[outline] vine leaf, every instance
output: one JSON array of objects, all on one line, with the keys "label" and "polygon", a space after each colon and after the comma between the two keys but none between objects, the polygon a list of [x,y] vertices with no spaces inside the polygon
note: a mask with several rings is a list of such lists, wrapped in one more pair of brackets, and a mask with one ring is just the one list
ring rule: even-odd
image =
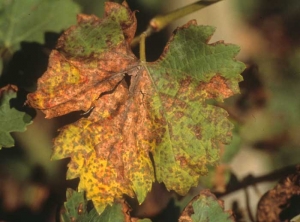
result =
[{"label": "vine leaf", "polygon": [[[58,159],[71,157],[67,174],[68,179],[79,177],[78,191],[86,191],[86,198],[92,201],[99,214],[108,206],[125,194],[132,197],[136,196],[139,202],[143,202],[155,179],[166,184],[167,189],[184,194],[193,186],[197,185],[198,178],[207,173],[207,165],[216,163],[219,157],[218,143],[227,143],[230,139],[232,125],[227,119],[227,113],[222,109],[209,104],[208,100],[222,100],[238,92],[238,85],[244,65],[234,59],[239,50],[237,46],[224,44],[220,42],[211,45],[207,43],[215,28],[207,26],[199,26],[193,21],[178,29],[167,45],[162,56],[156,62],[150,63],[140,62],[131,51],[130,44],[136,31],[136,21],[134,13],[129,10],[127,4],[121,5],[107,1],[105,8],[106,15],[101,20],[94,16],[78,15],[78,24],[68,29],[58,41],[57,49],[51,53],[47,72],[39,79],[37,91],[28,95],[28,104],[45,112],[47,119],[74,111],[83,110],[88,116],[62,128],[54,143],[53,159]],[[153,157],[154,165],[151,160],[150,152]]]},{"label": "vine leaf", "polygon": [[209,222],[212,221],[233,222],[234,220],[232,213],[233,212],[228,212],[224,211],[224,209],[223,202],[219,200],[208,190],[204,190],[200,192],[200,194],[193,198],[191,201],[184,210],[178,221],[181,222],[200,222],[205,221]]},{"label": "vine leaf", "polygon": [[257,209],[257,213],[256,218],[258,222],[267,221],[265,220],[272,221],[293,221],[295,220],[290,220],[291,216],[296,216],[297,211],[291,214],[285,212],[291,212],[291,209],[297,209],[298,207],[297,201],[294,200],[299,197],[300,191],[299,185],[300,173],[300,166],[296,165],[294,172],[279,181],[277,185],[272,189],[265,193],[259,201]]},{"label": "vine leaf", "polygon": [[63,1],[55,0],[28,0],[26,1],[2,1],[0,8],[1,12],[0,17],[0,47],[4,47],[13,52],[19,49],[19,43],[23,41],[33,41],[43,43],[44,41],[44,32],[48,31],[59,32],[63,29],[75,23],[76,14],[80,11],[79,6],[70,0]]},{"label": "vine leaf", "polygon": [[40,80],[37,92],[30,95],[29,101],[32,106],[42,109],[47,118],[63,115],[70,112],[78,110],[88,111],[101,94],[112,91],[124,77],[124,73],[133,64],[138,61],[131,51],[127,41],[132,41],[133,35],[131,29],[135,30],[136,26],[136,22],[134,14],[129,13],[125,7],[118,7],[114,4],[106,3],[106,12],[107,16],[101,20],[95,16],[78,15],[78,25],[72,27],[65,31],[63,35],[58,39],[57,49],[52,51],[49,60],[48,69]]},{"label": "vine leaf", "polygon": [[10,134],[12,132],[22,132],[26,130],[26,126],[32,123],[31,118],[32,120],[31,116],[24,112],[18,110],[14,107],[11,104],[11,100],[17,98],[17,92],[18,88],[16,86],[12,85],[8,85],[0,89],[0,149],[3,147],[10,147],[14,146],[14,140]]},{"label": "vine leaf", "polygon": [[80,183],[78,189],[87,191],[87,198],[93,200],[95,206],[99,213],[103,211],[107,204],[112,204],[115,198],[120,198],[124,193],[133,197],[135,191],[138,195],[139,201],[142,202],[154,181],[152,164],[147,150],[143,151],[137,149],[134,135],[130,136],[127,132],[131,132],[136,127],[135,122],[126,117],[128,112],[134,119],[138,114],[127,110],[135,108],[124,104],[129,97],[129,92],[123,79],[126,72],[135,73],[138,69],[138,61],[131,51],[129,44],[133,38],[136,27],[136,20],[134,14],[124,4],[123,6],[113,3],[106,3],[106,16],[101,20],[94,16],[78,15],[78,25],[72,27],[65,32],[59,40],[57,49],[52,52],[50,56],[48,70],[39,81],[36,93],[28,95],[28,101],[32,106],[43,110],[48,118],[64,114],[72,111],[81,110],[88,111],[91,107],[95,107],[88,118],[83,118],[77,122],[61,129],[61,133],[55,140],[53,159],[72,157],[67,176],[68,180],[80,176]]},{"label": "vine leaf", "polygon": [[87,209],[87,202],[84,196],[84,192],[77,192],[69,188],[67,190],[67,200],[61,210],[61,221],[64,222],[78,221],[83,222],[88,222],[92,221],[97,222],[121,222],[130,221],[129,210],[128,206],[124,203],[116,203],[111,206],[108,206],[100,216],[94,208],[88,212]]},{"label": "vine leaf", "polygon": [[196,186],[199,180],[199,176],[207,174],[207,165],[216,163],[219,158],[218,143],[229,143],[232,125],[228,120],[226,111],[222,109],[208,104],[207,101],[213,99],[220,101],[238,92],[238,83],[241,79],[240,73],[244,68],[243,64],[232,59],[240,51],[237,46],[224,44],[220,42],[211,45],[207,44],[214,31],[214,27],[204,26],[197,26],[194,20],[182,27],[178,28],[166,47],[160,59],[154,63],[150,63],[146,68],[150,74],[151,82],[152,89],[147,93],[151,109],[155,116],[155,123],[159,122],[159,130],[165,133],[159,135],[159,139],[153,152],[156,175],[158,182],[164,182],[168,189],[174,190],[183,195],[187,193],[191,186]]}]

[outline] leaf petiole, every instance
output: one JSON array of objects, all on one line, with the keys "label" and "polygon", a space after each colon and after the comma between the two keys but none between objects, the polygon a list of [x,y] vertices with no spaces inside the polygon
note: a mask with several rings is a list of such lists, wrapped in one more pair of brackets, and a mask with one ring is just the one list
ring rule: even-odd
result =
[{"label": "leaf petiole", "polygon": [[144,31],[140,36],[140,61],[142,62],[146,62],[146,54],[145,43],[147,35],[146,31],[145,33]]},{"label": "leaf petiole", "polygon": [[149,25],[146,31],[145,31],[140,35],[134,38],[131,44],[132,47],[136,46],[140,41],[143,34],[144,35],[149,36],[155,32],[159,32],[169,24],[174,21],[189,14],[199,10],[205,7],[217,2],[221,1],[223,0],[201,0],[194,3],[181,8],[175,10],[166,14],[162,15],[155,16],[154,18],[150,20]]}]

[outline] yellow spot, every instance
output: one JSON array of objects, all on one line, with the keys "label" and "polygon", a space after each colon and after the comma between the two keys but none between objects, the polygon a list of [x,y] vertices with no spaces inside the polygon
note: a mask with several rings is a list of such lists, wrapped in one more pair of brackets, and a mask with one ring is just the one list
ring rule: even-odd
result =
[{"label": "yellow spot", "polygon": [[70,66],[70,72],[68,72],[67,81],[68,84],[76,84],[80,82],[80,74],[79,70],[75,67],[71,65]]},{"label": "yellow spot", "polygon": [[110,117],[110,114],[108,110],[104,110],[101,115],[103,118],[107,118]]}]

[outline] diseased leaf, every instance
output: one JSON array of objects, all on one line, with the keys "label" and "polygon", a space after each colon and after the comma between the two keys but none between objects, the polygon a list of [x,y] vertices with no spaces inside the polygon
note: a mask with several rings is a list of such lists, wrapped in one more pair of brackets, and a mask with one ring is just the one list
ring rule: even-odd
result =
[{"label": "diseased leaf", "polygon": [[[29,101],[32,106],[42,109],[47,118],[63,115],[70,112],[78,110],[89,110],[102,93],[109,92],[115,89],[115,88],[124,77],[124,75],[137,60],[131,51],[127,41],[131,41],[133,37],[131,29],[135,30],[136,26],[136,21],[134,16],[124,7],[118,10],[114,3],[106,3],[106,12],[107,16],[101,20],[95,16],[78,15],[78,25],[70,28],[58,39],[57,50],[53,50],[50,56],[48,69],[41,79],[36,93],[31,95]],[[118,11],[120,15],[116,14]]]},{"label": "diseased leaf", "polygon": [[[115,198],[121,198],[123,193],[133,197],[135,192],[142,200],[138,199],[142,202],[151,187],[153,179],[153,171],[151,161],[146,150],[139,149],[135,143],[135,136],[126,132],[136,132],[134,127],[138,127],[135,119],[138,115],[138,113],[127,111],[125,105],[120,106],[118,112],[112,112],[109,108],[114,106],[122,100],[128,99],[126,93],[126,88],[120,83],[118,87],[112,94],[106,94],[101,100],[97,100],[93,111],[88,119],[82,119],[74,124],[64,127],[61,133],[56,139],[54,144],[55,148],[53,158],[57,159],[65,157],[72,157],[67,175],[68,180],[80,176],[79,190],[86,190],[88,199],[92,199],[95,206],[99,212],[103,211],[107,204],[112,204]],[[105,115],[110,114],[110,116]]]},{"label": "diseased leaf", "polygon": [[61,216],[61,220],[64,222],[76,220],[78,220],[79,217],[83,215],[87,215],[87,209],[86,211],[87,205],[87,203],[84,197],[84,193],[82,192],[77,192],[69,188],[68,188],[66,193],[67,199],[67,200],[64,204],[64,208],[62,211]]},{"label": "diseased leaf", "polygon": [[[275,187],[264,194],[259,201],[257,208],[257,212],[256,219],[258,222],[269,221],[289,221],[290,217],[296,214],[297,210],[295,209],[299,209],[299,202],[294,200],[299,197],[300,191],[299,183],[300,177],[300,165],[296,165],[294,172],[279,181]],[[285,213],[289,211],[291,213]]]},{"label": "diseased leaf", "polygon": [[219,200],[208,190],[204,190],[190,202],[183,212],[178,221],[181,222],[215,222],[219,221],[226,222],[233,222],[234,220],[232,213],[224,211],[224,209],[223,202]]},{"label": "diseased leaf", "polygon": [[87,209],[87,202],[84,196],[84,192],[77,192],[71,189],[67,189],[67,200],[64,204],[64,209],[62,210],[61,219],[64,222],[74,221],[87,222],[122,222],[129,221],[130,217],[127,212],[128,208],[125,203],[121,204],[122,203],[116,203],[111,206],[107,206],[103,213],[101,215],[94,209],[88,212]]},{"label": "diseased leaf", "polygon": [[[107,222],[125,222],[126,220],[126,215],[125,217],[126,211],[125,213],[123,208],[124,206],[125,205],[117,204],[116,203],[111,206],[107,206],[104,212],[99,216],[99,215],[96,210],[93,210],[94,219],[98,214],[98,220],[94,220],[92,221]],[[91,218],[92,220],[92,217]]]},{"label": "diseased leaf", "polygon": [[14,140],[10,134],[12,132],[22,132],[26,130],[26,126],[30,124],[31,122],[31,117],[27,113],[17,110],[16,108],[11,105],[11,99],[13,99],[17,98],[17,92],[18,88],[16,86],[12,85],[7,85],[7,86],[0,89],[0,145],[0,149],[3,147],[10,147],[14,146]]},{"label": "diseased leaf", "polygon": [[70,0],[66,0],[62,1],[58,0],[28,0],[24,1],[12,0],[8,1],[2,0],[0,7],[0,47],[4,47],[12,51],[19,49],[19,43],[22,41],[35,41],[40,43],[44,43],[44,32],[59,32],[75,23],[76,14],[79,12],[79,6]]},{"label": "diseased leaf", "polygon": [[220,160],[216,166],[209,167],[207,175],[200,177],[200,182],[202,186],[209,189],[214,191],[215,192],[225,192],[227,184],[228,184],[232,175],[231,169],[229,163],[238,152],[240,150],[241,144],[241,138],[238,133],[236,128],[235,130],[233,130],[232,140],[231,140],[230,144],[226,145],[220,147],[221,153]]},{"label": "diseased leaf", "polygon": [[156,143],[156,147],[153,153],[157,180],[165,183],[168,189],[174,190],[183,195],[193,186],[197,185],[200,175],[207,174],[207,165],[214,164],[219,158],[218,143],[229,143],[232,125],[227,118],[226,110],[208,104],[206,100],[213,99],[222,100],[238,92],[238,83],[241,79],[240,73],[244,68],[243,64],[237,62],[232,58],[238,53],[239,49],[236,45],[226,45],[220,42],[210,45],[206,44],[214,31],[214,28],[207,26],[197,26],[194,20],[178,30],[168,44],[162,56],[157,62],[149,64],[147,68],[151,76],[152,89],[148,92],[144,92],[148,97],[150,108],[155,117],[152,121],[161,123],[156,131],[165,132],[157,137],[161,140]]},{"label": "diseased leaf", "polygon": [[152,220],[147,218],[141,219],[140,219],[135,218],[130,221],[132,222],[152,222]]},{"label": "diseased leaf", "polygon": [[[37,92],[28,95],[28,104],[45,112],[47,119],[74,111],[83,110],[88,116],[62,128],[54,143],[53,159],[58,159],[71,157],[67,174],[68,179],[80,177],[78,191],[86,191],[87,200],[92,200],[99,214],[108,206],[125,194],[131,197],[137,196],[139,203],[143,202],[155,179],[166,184],[168,189],[184,194],[193,186],[197,185],[200,176],[206,174],[208,165],[216,163],[219,157],[218,144],[227,143],[230,139],[232,125],[227,119],[227,113],[222,109],[209,104],[208,100],[214,99],[220,101],[238,92],[238,83],[241,79],[239,74],[244,68],[243,64],[234,60],[239,48],[233,45],[226,45],[220,42],[210,45],[206,43],[215,30],[211,27],[199,26],[192,22],[178,29],[167,45],[162,56],[156,62],[150,63],[140,62],[131,51],[130,43],[134,36],[136,27],[136,19],[125,3],[121,5],[107,1],[105,9],[106,15],[102,20],[94,16],[79,15],[77,24],[66,31],[58,41],[57,49],[51,53],[48,70],[39,80]],[[149,155],[153,155],[154,167]]]},{"label": "diseased leaf", "polygon": [[[129,96],[128,91],[123,81],[124,75],[127,71],[133,72],[138,61],[131,51],[128,42],[133,38],[136,25],[135,16],[126,7],[113,3],[106,3],[106,17],[101,20],[94,16],[86,16],[82,15],[78,17],[78,26],[73,26],[59,39],[58,48],[51,53],[48,70],[41,79],[36,93],[29,95],[29,102],[32,106],[42,109],[49,118],[77,110],[87,111],[93,106],[95,107],[88,119],[84,118],[76,123],[65,127],[55,141],[55,148],[53,159],[72,157],[67,177],[69,179],[80,176],[80,183],[78,189],[87,191],[87,198],[92,199],[98,212],[102,212],[107,204],[112,204],[115,198],[120,198],[124,194],[134,197],[134,191],[138,194],[138,199],[142,202],[150,188],[154,179],[152,164],[147,151],[138,150],[133,139],[124,137],[130,129],[124,129],[126,116],[129,108],[124,105]],[[129,118],[127,127],[136,127]],[[139,172],[144,167],[145,171]],[[133,192],[133,186],[136,188]]]}]

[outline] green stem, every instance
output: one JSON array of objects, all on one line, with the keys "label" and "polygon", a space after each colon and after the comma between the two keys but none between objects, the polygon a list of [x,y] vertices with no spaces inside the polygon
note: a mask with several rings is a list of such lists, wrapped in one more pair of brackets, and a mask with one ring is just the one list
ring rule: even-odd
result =
[{"label": "green stem", "polygon": [[164,28],[169,24],[174,21],[189,14],[199,10],[214,3],[221,1],[219,0],[203,0],[197,2],[178,9],[164,15],[159,15],[155,17],[150,21],[150,25],[152,28],[154,32],[156,32],[160,31]]},{"label": "green stem", "polygon": [[139,50],[140,54],[140,61],[142,62],[146,62],[146,50],[145,43],[147,35],[146,31],[145,33],[144,31],[140,36],[140,40],[139,42],[140,46]]},{"label": "green stem", "polygon": [[[146,33],[146,36],[150,36],[152,33],[161,31],[164,28],[169,24],[174,21],[191,13],[201,9],[207,6],[220,1],[222,0],[201,0],[199,1],[194,3],[178,9],[174,11],[168,13],[164,15],[159,15],[150,20],[149,26],[145,32],[142,33]],[[137,45],[140,41],[140,36],[138,36],[132,41],[131,46],[133,47]]]}]

